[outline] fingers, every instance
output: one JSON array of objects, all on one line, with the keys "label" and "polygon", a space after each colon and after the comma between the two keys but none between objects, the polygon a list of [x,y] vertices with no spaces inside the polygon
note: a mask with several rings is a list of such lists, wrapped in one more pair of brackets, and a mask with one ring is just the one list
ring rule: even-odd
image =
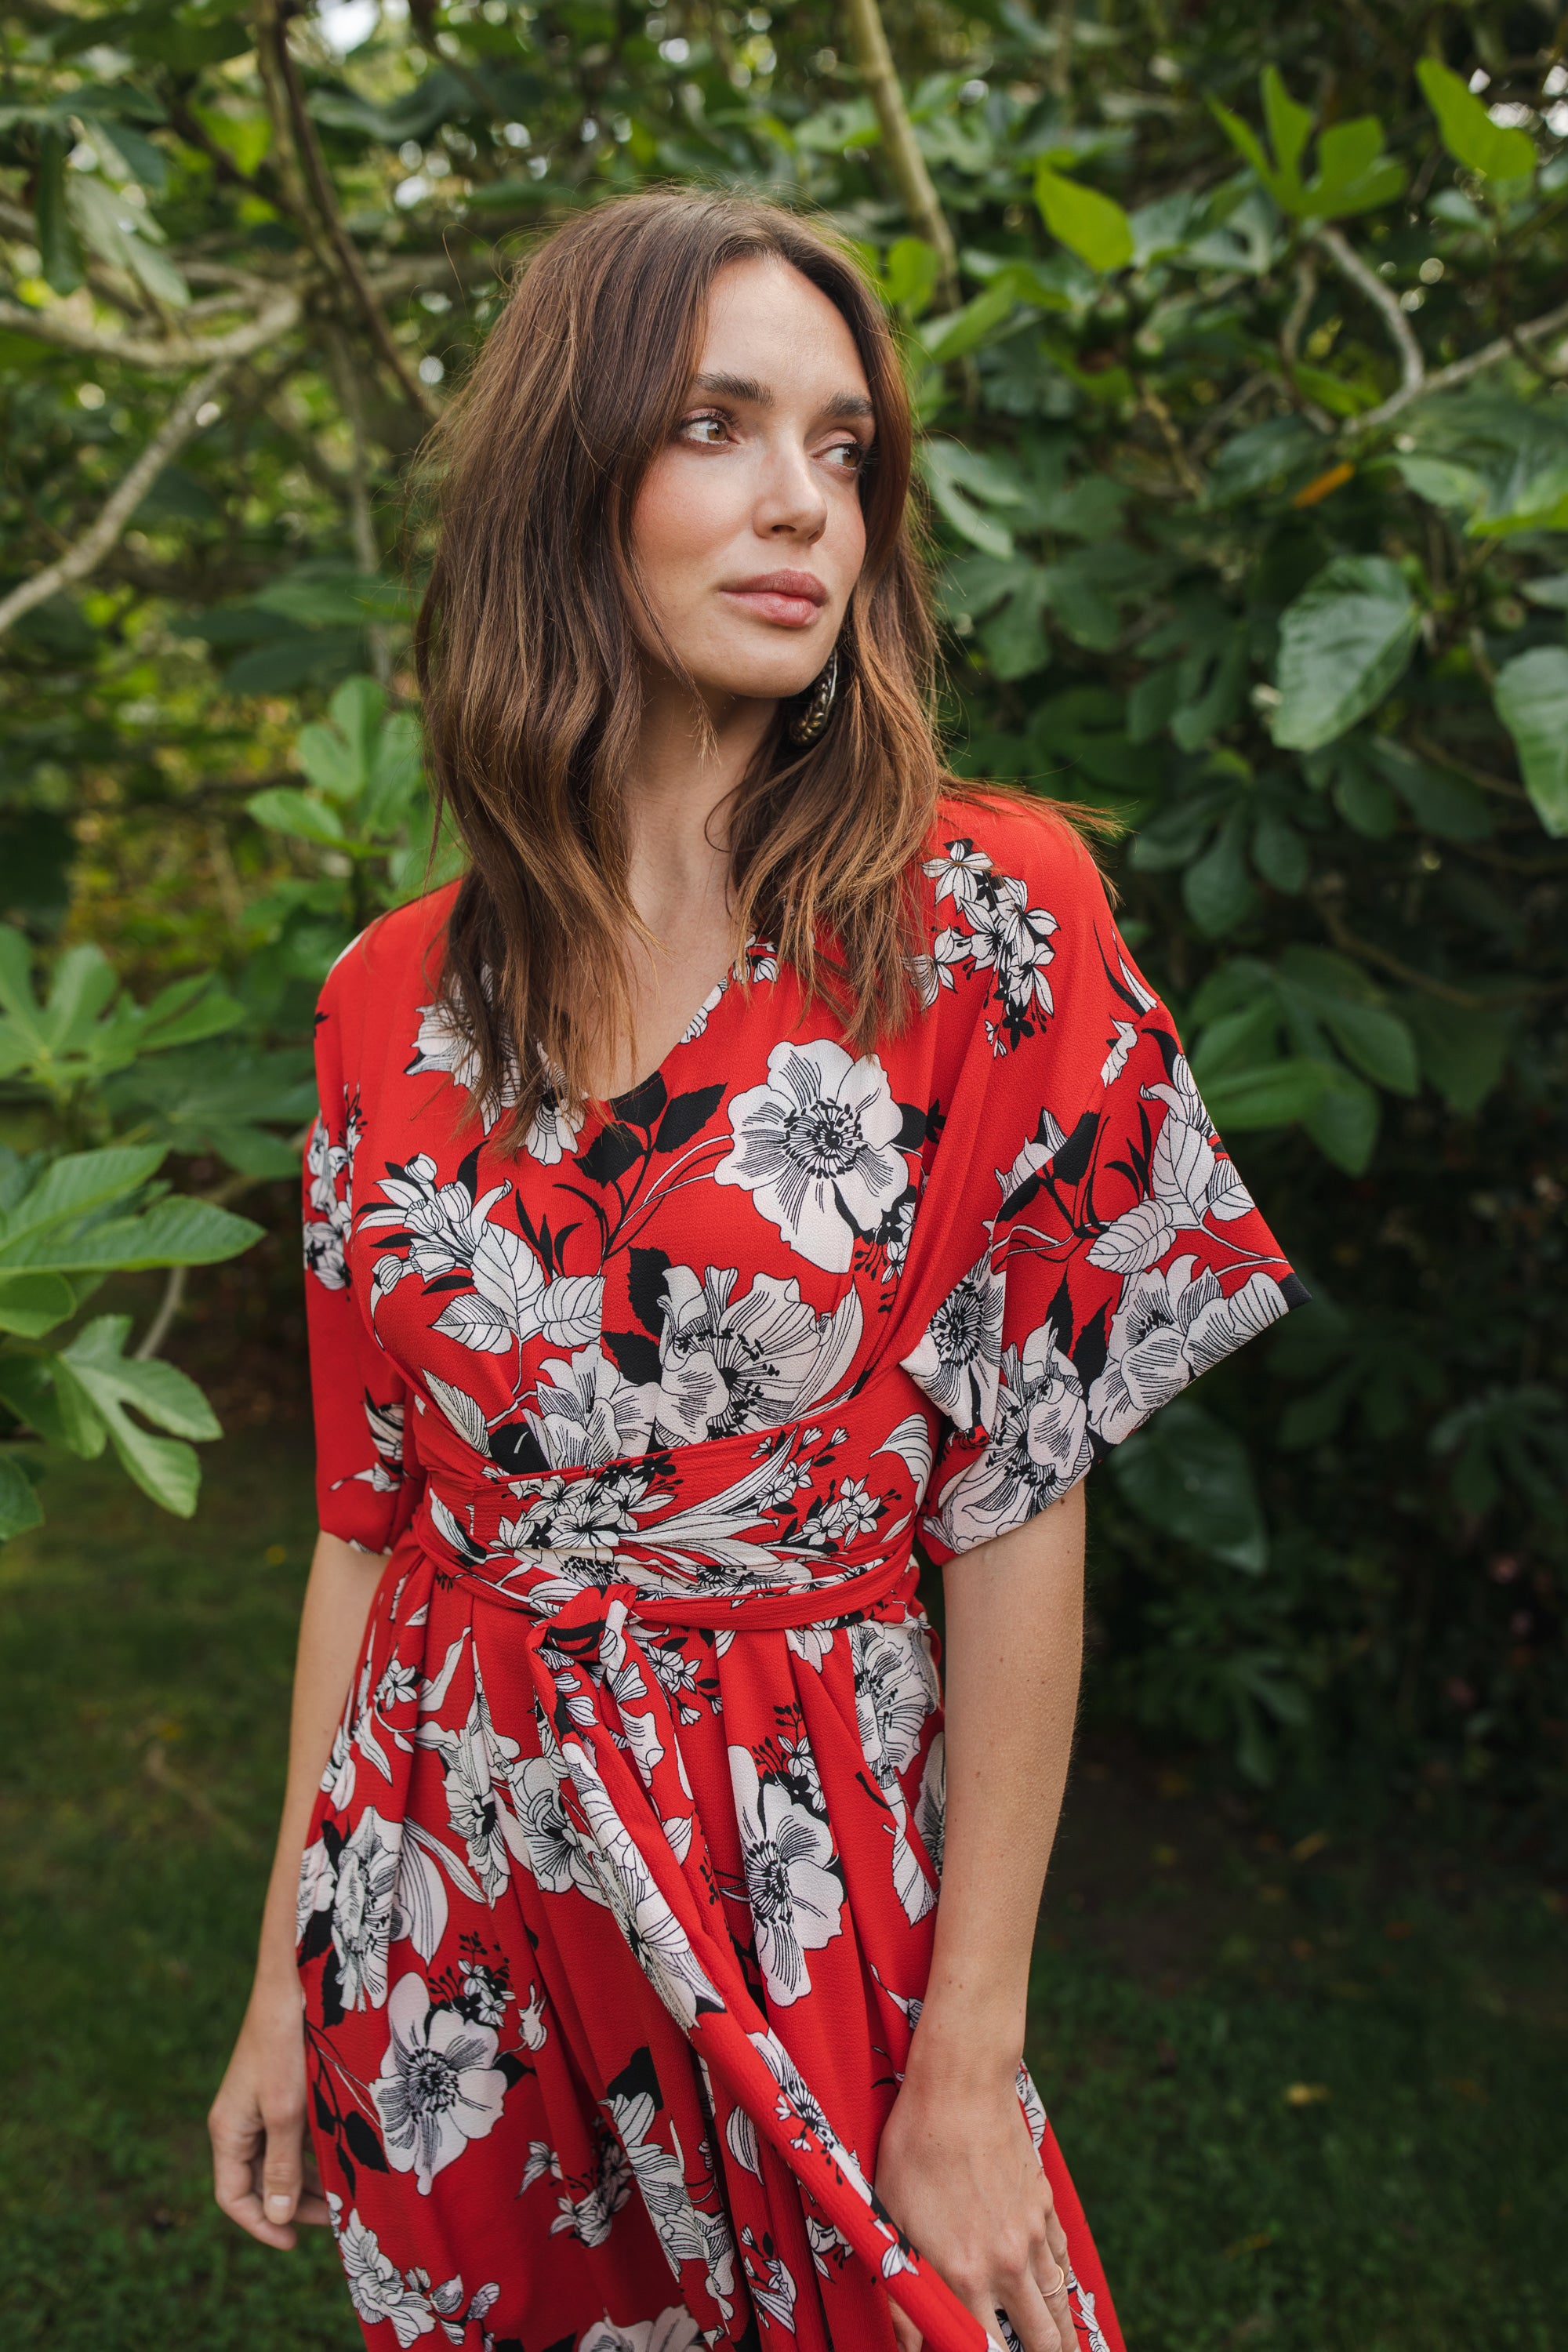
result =
[{"label": "fingers", "polygon": [[894,2336],[900,2352],[921,2352],[923,2337],[921,2330],[903,2310],[889,2297],[889,2309]]},{"label": "fingers", "polygon": [[1068,2283],[1071,2268],[1066,2234],[1051,2201],[1047,2185],[1045,2223],[1045,2241],[1037,2252],[1033,2265],[1035,2278],[1057,2330],[1061,2352],[1079,2352],[1076,2325],[1071,2309]]},{"label": "fingers", "polygon": [[[1023,2352],[1058,2352],[1059,2339],[1057,2322],[1032,2274],[1027,2274],[1008,2289],[1006,2300],[1002,2307]],[[1062,2288],[1065,2299],[1065,2274]]]},{"label": "fingers", "polygon": [[207,2118],[213,2150],[215,2198],[222,2211],[260,2243],[289,2251],[297,2242],[294,2220],[326,2222],[331,2218],[315,2185],[301,2204],[303,2116],[289,2104],[264,2116],[253,2107],[229,2103],[221,2093]]}]

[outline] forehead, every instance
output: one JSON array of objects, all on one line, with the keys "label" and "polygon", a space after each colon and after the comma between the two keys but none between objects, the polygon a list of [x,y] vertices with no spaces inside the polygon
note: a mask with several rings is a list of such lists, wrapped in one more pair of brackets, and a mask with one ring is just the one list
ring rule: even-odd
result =
[{"label": "forehead", "polygon": [[868,390],[864,368],[849,325],[831,299],[791,265],[774,257],[755,257],[728,264],[714,279],[699,342],[698,371],[757,378],[776,396]]}]

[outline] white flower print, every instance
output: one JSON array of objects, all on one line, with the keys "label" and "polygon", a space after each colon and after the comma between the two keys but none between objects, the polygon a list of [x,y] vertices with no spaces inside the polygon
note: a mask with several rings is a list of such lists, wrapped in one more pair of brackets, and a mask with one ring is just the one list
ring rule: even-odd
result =
[{"label": "white flower print", "polygon": [[1126,1284],[1111,1322],[1106,1366],[1090,1386],[1088,1402],[1089,1423],[1106,1445],[1120,1442],[1192,1379],[1288,1311],[1280,1285],[1269,1276],[1256,1272],[1228,1299],[1212,1269],[1194,1276],[1196,1258],[1189,1255],[1176,1259],[1163,1272],[1141,1272]]},{"label": "white flower print", "polygon": [[448,1814],[452,1829],[465,1840],[468,1861],[488,1902],[493,1906],[510,1881],[510,1864],[495,1782],[505,1776],[519,1756],[518,1742],[496,1733],[481,1692],[477,1687],[466,1720],[460,1728],[429,1724],[420,1727],[418,1744],[435,1748],[441,1760]]},{"label": "white flower print", "polygon": [[[494,1214],[513,1188],[506,1181],[479,1195],[461,1178],[441,1183],[436,1160],[420,1152],[402,1166],[390,1168],[380,1182],[383,1200],[367,1208],[360,1223],[365,1231],[387,1230],[397,1237],[376,1260],[372,1312],[410,1271],[426,1283],[465,1273],[474,1287],[452,1295],[432,1328],[480,1353],[505,1353],[522,1340],[542,1334],[555,1345],[578,1346],[598,1336],[604,1283],[600,1276],[547,1278],[542,1263],[520,1234]],[[406,1257],[393,1254],[406,1242]]]},{"label": "white flower print", "polygon": [[741,1839],[746,1896],[752,1912],[758,1960],[772,2000],[788,2006],[812,1990],[805,1952],[823,1948],[841,1932],[844,1887],[829,1827],[808,1805],[797,1801],[783,1777],[760,1776],[750,1749],[731,1744],[729,1750],[731,1775]]},{"label": "white flower print", "polygon": [[342,2003],[345,2010],[381,2006],[386,1999],[388,1948],[391,1941],[402,1839],[402,1823],[387,1822],[374,1808],[366,1806],[338,1858],[331,1918],[331,1941],[338,1958]]},{"label": "white flower print", "polygon": [[563,1748],[593,1841],[586,1852],[606,1900],[633,1954],[671,2015],[688,2032],[703,2011],[722,2008],[719,1994],[702,1969],[681,1926],[660,1892],[640,1852],[616,1809],[586,1751],[574,1740]]},{"label": "white flower print", "polygon": [[773,2249],[771,2240],[760,2244],[749,2225],[742,2231],[742,2242],[747,2255],[747,2277],[753,2300],[774,2323],[794,2335],[794,2311],[798,2292],[792,2273]]},{"label": "white flower print", "polygon": [[366,2326],[387,2321],[404,2349],[438,2326],[449,2342],[461,2346],[472,2323],[483,2322],[500,2293],[499,2283],[489,2283],[468,2296],[460,2275],[435,2286],[426,2272],[414,2267],[400,2274],[382,2251],[374,2232],[363,2221],[356,2208],[343,2222],[341,2200],[329,2192],[331,2222],[356,2314]]},{"label": "white flower print", "polygon": [[990,1424],[994,1410],[1005,1302],[1004,1282],[993,1270],[988,1249],[939,1305],[917,1348],[902,1360],[903,1366],[954,1426],[963,1431]]},{"label": "white flower print", "polygon": [[574,1887],[598,1905],[605,1901],[595,1874],[585,1859],[561,1800],[561,1773],[548,1757],[522,1757],[510,1767],[507,1785],[510,1806],[502,1810],[500,1824],[514,1859],[530,1872],[543,1891],[560,1895]]},{"label": "white flower print", "polygon": [[937,1675],[922,1624],[861,1619],[848,1628],[858,1719],[863,1750],[879,1781],[885,1783],[904,1770],[913,1759],[927,1721],[941,1701]]},{"label": "white flower print", "polygon": [[1001,1055],[1032,1029],[1036,1013],[1051,1014],[1055,1003],[1046,969],[1056,953],[1049,941],[1058,928],[1057,918],[1044,908],[1030,906],[1028,886],[1021,879],[996,874],[988,855],[965,837],[948,842],[945,855],[924,862],[924,873],[935,879],[937,902],[950,897],[962,924],[940,932],[933,942],[932,960],[944,981],[954,966],[968,960],[978,971],[993,971],[1003,1018],[994,1028],[988,1024],[994,1051]]},{"label": "white flower print", "polygon": [[379,1403],[367,1393],[363,1400],[363,1408],[375,1458],[370,1465],[354,1473],[353,1481],[368,1483],[377,1494],[396,1492],[403,1483],[405,1407],[402,1402]]},{"label": "white flower print", "polygon": [[714,1171],[714,1181],[741,1186],[796,1253],[827,1271],[845,1273],[850,1268],[856,1235],[871,1234],[908,1185],[908,1165],[896,1144],[904,1118],[876,1055],[855,1059],[832,1040],[819,1039],[799,1045],[786,1040],[769,1052],[767,1084],[737,1095],[731,1105],[731,1150]]},{"label": "white flower print", "polygon": [[672,2270],[678,2274],[680,2263],[706,2259],[708,2245],[685,2180],[684,2163],[678,2139],[669,2148],[651,2136],[658,2109],[647,2052],[641,2052],[617,2083],[611,2085],[605,2103],[631,2173]]},{"label": "white flower print", "polygon": [[426,2299],[408,2284],[381,2249],[375,2234],[362,2221],[356,2208],[338,2232],[338,2243],[354,2310],[364,2326],[388,2321],[394,2328],[400,2347],[406,2347],[434,2329],[435,2316]]},{"label": "white flower print", "polygon": [[[453,1021],[448,1006],[438,1003],[421,1006],[412,1060],[405,1066],[406,1076],[443,1073],[466,1092],[474,1093],[478,1074],[478,1056]],[[575,1150],[584,1115],[568,1111],[560,1102],[558,1087],[552,1087],[544,1093],[521,1137],[522,1149],[542,1165],[553,1166]],[[489,1096],[476,1104],[487,1135],[503,1113],[516,1103],[520,1089],[515,1063],[509,1063],[499,1096]]]},{"label": "white flower print", "polygon": [[549,1360],[542,1366],[533,1408],[525,1412],[524,1419],[552,1469],[601,1468],[646,1449],[649,1408],[644,1390],[626,1380],[616,1364],[595,1341],[569,1360]]},{"label": "white flower print", "polygon": [[356,1127],[349,1121],[345,1110],[345,1141],[334,1144],[320,1113],[310,1128],[306,1151],[310,1205],[315,1215],[306,1219],[302,1231],[306,1269],[329,1290],[342,1290],[348,1286],[346,1246],[352,1225],[352,1188],[353,1142],[357,1139]]},{"label": "white flower print", "polygon": [[451,2007],[432,2005],[427,1986],[421,1976],[408,1972],[394,1987],[385,2012],[392,2033],[378,2079],[369,2086],[381,2119],[385,2155],[393,2170],[414,2171],[419,2193],[428,2195],[436,2175],[462,2155],[469,2140],[487,2137],[501,2115],[507,2076],[494,2063],[498,2041],[494,2030],[470,2022]]},{"label": "white flower print", "polygon": [[808,1412],[840,1385],[862,1337],[862,1315],[858,1295],[851,1289],[833,1314],[819,1314],[800,1297],[798,1282],[759,1274],[737,1297],[737,1270],[709,1266],[700,1278],[690,1266],[670,1265],[665,1276],[659,1382],[650,1400],[654,1443],[695,1443],[754,1428],[776,1427]]},{"label": "white flower print", "polygon": [[577,2352],[700,2352],[707,2340],[698,2322],[683,2306],[670,2306],[654,2319],[619,2325],[606,2318],[594,2324],[578,2340]]},{"label": "white flower print", "polygon": [[303,1851],[297,1885],[296,1912],[296,1945],[302,1943],[311,1919],[317,1912],[328,1909],[332,1903],[335,1890],[335,1877],[324,1842],[319,1839]]},{"label": "white flower print", "polygon": [[1048,1320],[1029,1335],[1022,1349],[1008,1348],[1003,1355],[994,1426],[989,1444],[947,1491],[932,1530],[955,1550],[963,1550],[1026,1522],[1071,1487],[1090,1467],[1093,1456],[1089,1432],[1089,1416],[1078,1370],[1058,1346],[1054,1326]]},{"label": "white flower print", "polygon": [[[615,2216],[626,2205],[633,2184],[633,2172],[626,2154],[611,2134],[600,2126],[597,2132],[596,2168],[593,2178],[575,2198],[566,2189],[558,2198],[558,2213],[551,2227],[551,2235],[568,2233],[588,2247],[598,2247],[607,2242]],[[552,2158],[552,2167],[558,2171],[558,2162]],[[523,2187],[530,2186],[526,2173]]]}]

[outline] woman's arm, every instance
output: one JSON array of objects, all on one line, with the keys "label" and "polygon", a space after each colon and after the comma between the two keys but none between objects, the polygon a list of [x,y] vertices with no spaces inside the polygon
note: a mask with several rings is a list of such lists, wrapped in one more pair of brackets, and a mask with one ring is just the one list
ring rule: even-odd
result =
[{"label": "woman's arm", "polygon": [[318,1536],[302,1611],[296,1661],[287,1783],[280,1826],[265,1905],[253,1990],[237,2044],[208,2117],[216,2202],[247,2232],[266,2244],[287,2249],[295,2243],[294,2221],[325,2223],[328,2210],[314,2184],[306,2185],[303,2166],[306,2084],[300,1994],[295,1961],[296,1889],[310,1816],[360,1651],[371,1602],[387,1558],[361,1551],[324,1531]]},{"label": "woman's arm", "polygon": [[[1029,1965],[1038,1906],[1067,1776],[1082,1658],[1084,1507],[1082,1482],[1026,1526],[954,1559],[945,1570],[946,1836],[931,1972],[902,2088],[881,2138],[877,2190],[910,2237],[994,2336],[997,2308],[1005,2309],[1026,2352],[1077,2352],[1065,2287],[1066,2243],[1019,2105],[1015,2080],[1023,2048]],[[919,2347],[920,2334],[895,2306],[894,2330],[906,2352]]]}]

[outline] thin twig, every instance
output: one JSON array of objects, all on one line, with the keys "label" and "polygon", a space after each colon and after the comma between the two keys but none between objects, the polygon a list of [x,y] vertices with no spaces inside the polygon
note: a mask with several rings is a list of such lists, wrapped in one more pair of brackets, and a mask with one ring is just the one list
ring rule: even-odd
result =
[{"label": "thin twig", "polygon": [[182,1265],[168,1269],[161,1301],[148,1329],[134,1351],[136,1360],[151,1360],[160,1354],[183,1302],[188,1269]]},{"label": "thin twig", "polygon": [[848,0],[846,10],[853,55],[876,113],[889,166],[912,226],[937,252],[939,269],[935,309],[942,313],[958,309],[961,299],[956,244],[914,132],[876,0]]},{"label": "thin twig", "polygon": [[13,623],[67,586],[87,576],[111,549],[157,478],[176,453],[199,431],[198,416],[237,362],[226,358],[182,394],[160,431],[145,447],[88,530],[56,561],[20,584],[0,602],[0,635],[4,634]]},{"label": "thin twig", "polygon": [[1518,354],[1517,346],[1522,342],[1535,342],[1568,328],[1568,302],[1533,320],[1523,323],[1473,353],[1426,374],[1423,383],[1412,387],[1404,386],[1377,407],[1348,421],[1345,429],[1359,435],[1386,423],[1415,399],[1456,388],[1490,367]]},{"label": "thin twig", "polygon": [[[369,494],[370,456],[363,406],[346,340],[335,325],[328,326],[324,340],[341,405],[350,427],[354,462],[347,483],[351,522],[357,564],[363,575],[376,575],[381,568],[381,555]],[[389,684],[392,667],[388,635],[384,625],[373,625],[366,631],[373,671],[381,686]]]},{"label": "thin twig", "polygon": [[1310,311],[1318,286],[1316,268],[1310,253],[1301,255],[1298,263],[1296,294],[1290,310],[1281,327],[1279,337],[1279,350],[1288,368],[1293,368],[1297,360],[1300,335]]},{"label": "thin twig", "polygon": [[1401,393],[1405,400],[1414,398],[1427,382],[1425,358],[1400,302],[1384,280],[1369,268],[1339,230],[1325,225],[1314,231],[1314,240],[1332,259],[1337,268],[1380,312],[1399,356],[1402,371]]},{"label": "thin twig", "polygon": [[277,0],[273,0],[262,12],[258,53],[265,51],[284,99],[295,148],[308,181],[330,253],[353,296],[384,364],[409,403],[432,421],[442,414],[442,404],[408,365],[358,251],[343,226],[331,174],[305,101],[304,92],[288,41],[285,19]]},{"label": "thin twig", "polygon": [[1316,902],[1333,944],[1344,953],[1380,969],[1422,992],[1468,1010],[1491,1010],[1506,1003],[1531,1001],[1545,992],[1525,984],[1505,996],[1479,994],[1437,979],[1410,965],[1393,952],[1355,935],[1331,904],[1320,894]]},{"label": "thin twig", "polygon": [[1140,386],[1140,406],[1153,419],[1183,488],[1194,499],[1202,499],[1205,490],[1205,479],[1192,461],[1172,413],[1164,400],[1147,384]]},{"label": "thin twig", "polygon": [[300,319],[302,300],[290,290],[279,296],[264,312],[226,335],[199,340],[170,334],[157,341],[108,332],[84,326],[55,306],[38,310],[0,298],[0,327],[91,356],[116,360],[153,373],[180,373],[206,362],[226,365],[250,355],[292,330]]}]

